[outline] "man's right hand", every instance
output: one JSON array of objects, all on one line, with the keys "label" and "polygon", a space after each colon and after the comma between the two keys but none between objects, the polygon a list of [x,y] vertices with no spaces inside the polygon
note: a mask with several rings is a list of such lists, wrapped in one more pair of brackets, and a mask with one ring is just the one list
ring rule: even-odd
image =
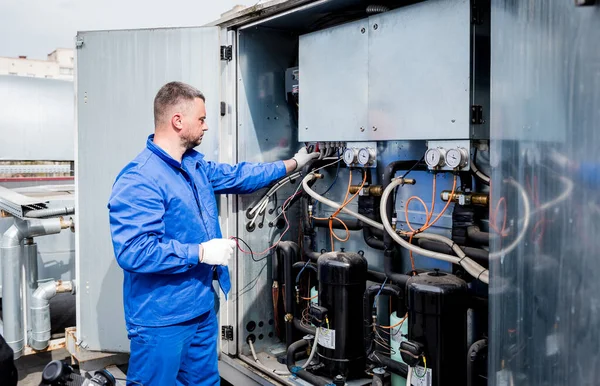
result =
[{"label": "man's right hand", "polygon": [[200,244],[200,262],[209,265],[218,265],[227,266],[237,244],[234,240],[228,239],[212,239],[208,241]]}]

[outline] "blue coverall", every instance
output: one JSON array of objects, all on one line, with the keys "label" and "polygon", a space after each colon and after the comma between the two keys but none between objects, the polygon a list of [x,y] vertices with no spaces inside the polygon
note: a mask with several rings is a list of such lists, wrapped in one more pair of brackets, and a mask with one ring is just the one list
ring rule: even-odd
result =
[{"label": "blue coverall", "polygon": [[110,225],[115,255],[124,273],[123,295],[126,323],[131,344],[128,380],[139,382],[146,386],[195,385],[215,385],[220,383],[217,365],[217,322],[214,306],[213,272],[217,273],[221,289],[226,295],[231,288],[228,267],[199,264],[199,244],[214,238],[221,238],[215,194],[228,193],[249,193],[264,187],[285,176],[286,170],[283,161],[261,164],[242,163],[233,166],[205,161],[203,155],[193,150],[186,151],[180,164],[152,142],[154,137],[150,135],[145,149],[121,171],[115,182],[109,202]]}]

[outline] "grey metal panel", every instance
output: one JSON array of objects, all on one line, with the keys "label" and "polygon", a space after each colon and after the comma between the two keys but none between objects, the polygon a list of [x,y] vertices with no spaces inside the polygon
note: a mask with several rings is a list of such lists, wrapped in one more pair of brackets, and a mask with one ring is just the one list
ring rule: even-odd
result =
[{"label": "grey metal panel", "polygon": [[72,82],[59,80],[0,75],[0,103],[2,110],[0,117],[0,159],[9,160],[74,160],[74,87]]},{"label": "grey metal panel", "polygon": [[369,139],[367,110],[368,98],[369,51],[368,47],[369,35],[369,26],[366,19],[305,35],[300,37],[300,69],[299,88],[300,92],[299,141],[360,141]]},{"label": "grey metal panel", "polygon": [[470,18],[471,0],[429,0],[374,16],[369,18],[369,140],[422,139],[468,139],[470,128],[470,36],[471,22]]},{"label": "grey metal panel", "polygon": [[[297,36],[268,29],[253,27],[239,32],[238,85],[238,161],[269,162],[290,158],[299,147],[296,141],[296,124],[294,120],[294,108],[287,105],[285,94],[285,70],[293,64],[297,54],[296,46]],[[239,346],[238,352],[249,355],[249,348],[245,340],[249,334],[245,327],[248,321],[263,322],[263,327],[257,328],[253,333],[257,336],[263,333],[264,339],[255,341],[256,350],[261,351],[278,339],[269,337],[269,333],[274,332],[274,325],[268,323],[273,317],[270,277],[271,277],[271,257],[255,263],[249,255],[238,252],[237,266],[237,282],[230,298],[238,306],[238,321],[235,335]],[[237,235],[252,246],[253,252],[258,253],[268,248],[270,244],[276,242],[283,230],[268,225],[275,215],[267,215],[263,228],[257,228],[252,233],[246,230],[247,219],[245,213],[252,201],[265,193],[264,190],[254,194],[238,196],[238,222]],[[289,185],[277,192],[279,205],[291,194],[296,185]],[[297,227],[297,221],[292,221],[292,228],[285,239],[289,238]],[[291,219],[298,220],[297,213],[293,212],[288,214]],[[260,254],[257,259],[265,256]]]},{"label": "grey metal panel", "polygon": [[[600,167],[600,49],[600,10],[599,6],[577,7],[572,1],[530,1],[498,0],[492,2],[492,124],[491,128],[493,197],[491,208],[495,207],[501,198],[505,198],[511,229],[509,237],[490,246],[494,253],[513,243],[517,235],[524,233],[524,237],[516,249],[490,261],[490,334],[489,385],[596,385],[599,378],[600,289],[598,252],[600,248]],[[526,189],[527,200],[515,192],[515,185]],[[512,185],[502,184],[506,179],[516,182]],[[526,210],[526,202],[530,203],[530,217]],[[528,228],[524,218],[530,219]]]},{"label": "grey metal panel", "polygon": [[85,342],[89,350],[125,352],[129,349],[124,323],[122,299],[122,272],[114,258],[109,228],[107,204],[113,182],[120,170],[144,148],[147,136],[153,132],[153,97],[163,84],[175,80],[186,82],[202,90],[207,98],[207,121],[210,128],[199,150],[207,155],[208,159],[217,159],[218,154],[220,83],[219,28],[182,28],[171,29],[85,32],[77,36],[83,39],[83,46],[77,50],[77,159],[76,182],[78,194],[77,201],[77,276],[82,286],[77,296],[77,310],[78,338]]}]

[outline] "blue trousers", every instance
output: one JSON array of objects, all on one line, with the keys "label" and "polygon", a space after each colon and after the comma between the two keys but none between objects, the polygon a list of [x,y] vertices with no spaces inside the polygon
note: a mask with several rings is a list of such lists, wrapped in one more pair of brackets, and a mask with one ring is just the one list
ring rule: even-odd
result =
[{"label": "blue trousers", "polygon": [[[175,325],[160,327],[147,327],[132,325],[127,326],[130,343],[130,357],[127,378],[127,386],[140,385],[147,386],[220,385],[220,379],[218,371],[217,344],[217,334],[218,324],[215,311],[210,311],[189,321]],[[138,384],[129,381],[139,382]]]}]

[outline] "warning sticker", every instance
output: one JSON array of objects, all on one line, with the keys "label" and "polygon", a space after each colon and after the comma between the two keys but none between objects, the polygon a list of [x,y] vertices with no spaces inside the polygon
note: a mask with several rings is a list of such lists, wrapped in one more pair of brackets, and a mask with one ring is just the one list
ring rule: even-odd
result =
[{"label": "warning sticker", "polygon": [[411,384],[413,386],[432,386],[432,372],[431,368],[427,368],[427,370],[423,367],[418,366],[412,369],[413,372]]},{"label": "warning sticker", "polygon": [[319,345],[326,348],[331,349],[335,349],[335,330],[325,328],[321,328],[319,335],[318,342]]}]

